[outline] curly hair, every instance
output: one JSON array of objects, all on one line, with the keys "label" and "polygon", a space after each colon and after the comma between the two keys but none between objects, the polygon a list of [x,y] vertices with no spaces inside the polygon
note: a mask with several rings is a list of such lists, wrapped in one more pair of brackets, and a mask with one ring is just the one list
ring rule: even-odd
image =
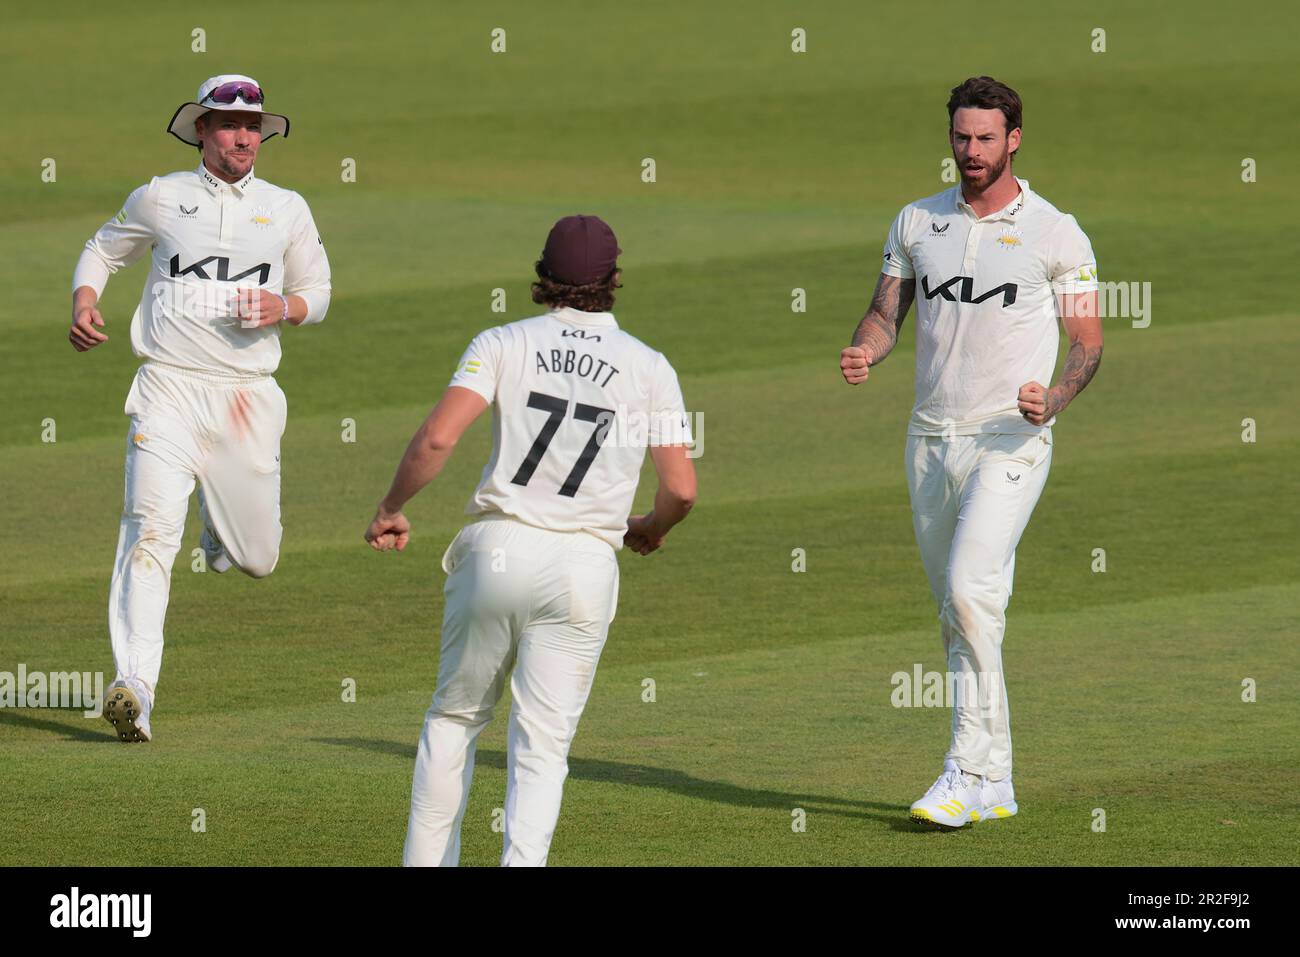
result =
[{"label": "curly hair", "polygon": [[605,278],[592,283],[573,285],[561,282],[550,275],[544,267],[543,261],[539,259],[534,265],[538,280],[531,285],[533,302],[554,307],[568,307],[587,312],[606,312],[611,310],[615,301],[615,290],[622,287],[620,280],[621,269],[616,266]]}]

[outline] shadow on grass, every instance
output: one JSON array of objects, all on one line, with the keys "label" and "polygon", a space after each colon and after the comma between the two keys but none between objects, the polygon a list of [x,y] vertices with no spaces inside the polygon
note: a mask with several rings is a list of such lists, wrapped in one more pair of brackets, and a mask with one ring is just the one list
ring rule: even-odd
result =
[{"label": "shadow on grass", "polygon": [[[881,821],[895,831],[914,833],[934,833],[933,829],[915,824],[908,819],[905,807],[887,803],[856,800],[800,792],[749,788],[722,782],[707,780],[676,770],[593,759],[570,757],[570,779],[662,790],[684,796],[738,807],[780,810],[787,813],[798,806],[807,812]],[[399,757],[414,765],[416,746],[386,740],[355,738],[314,738],[317,743],[360,749]],[[506,754],[502,751],[479,748],[476,753],[476,765],[505,770]]]},{"label": "shadow on grass", "polygon": [[66,739],[91,742],[104,742],[117,745],[117,740],[109,733],[110,727],[100,719],[87,719],[77,710],[45,709],[44,714],[56,714],[67,717],[67,722],[35,717],[27,711],[18,711],[11,709],[0,709],[0,724],[8,724],[30,730],[50,732],[63,735]]}]

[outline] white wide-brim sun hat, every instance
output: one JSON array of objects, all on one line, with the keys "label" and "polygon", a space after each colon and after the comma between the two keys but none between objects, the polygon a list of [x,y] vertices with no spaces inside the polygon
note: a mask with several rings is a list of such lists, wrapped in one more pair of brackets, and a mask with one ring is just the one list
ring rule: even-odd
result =
[{"label": "white wide-brim sun hat", "polygon": [[260,84],[248,76],[234,74],[211,77],[200,86],[195,102],[184,103],[175,112],[166,130],[190,146],[200,145],[195,128],[195,120],[212,110],[254,112],[262,115],[262,141],[266,140],[278,134],[287,137],[289,130],[289,119],[284,116],[263,111],[263,103],[247,103],[239,96],[231,104],[220,104],[205,100],[215,90],[226,83],[241,82],[260,88]]}]

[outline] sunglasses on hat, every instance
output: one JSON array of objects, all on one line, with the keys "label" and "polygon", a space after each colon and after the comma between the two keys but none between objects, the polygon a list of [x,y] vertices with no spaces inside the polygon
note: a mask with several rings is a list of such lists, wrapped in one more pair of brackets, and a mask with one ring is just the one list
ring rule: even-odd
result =
[{"label": "sunglasses on hat", "polygon": [[241,81],[235,81],[219,85],[204,97],[204,102],[210,101],[218,104],[225,105],[233,104],[237,98],[242,99],[245,104],[262,104],[264,100],[264,94],[261,88],[256,85]]}]

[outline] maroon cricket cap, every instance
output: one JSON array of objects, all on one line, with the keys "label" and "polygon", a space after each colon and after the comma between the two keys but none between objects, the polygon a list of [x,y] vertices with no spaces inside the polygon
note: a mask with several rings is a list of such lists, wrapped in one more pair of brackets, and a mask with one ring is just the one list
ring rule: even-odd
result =
[{"label": "maroon cricket cap", "polygon": [[588,215],[572,215],[560,219],[552,228],[546,241],[542,256],[543,267],[552,278],[571,285],[584,285],[602,280],[612,272],[622,251],[611,228],[600,217]]}]

